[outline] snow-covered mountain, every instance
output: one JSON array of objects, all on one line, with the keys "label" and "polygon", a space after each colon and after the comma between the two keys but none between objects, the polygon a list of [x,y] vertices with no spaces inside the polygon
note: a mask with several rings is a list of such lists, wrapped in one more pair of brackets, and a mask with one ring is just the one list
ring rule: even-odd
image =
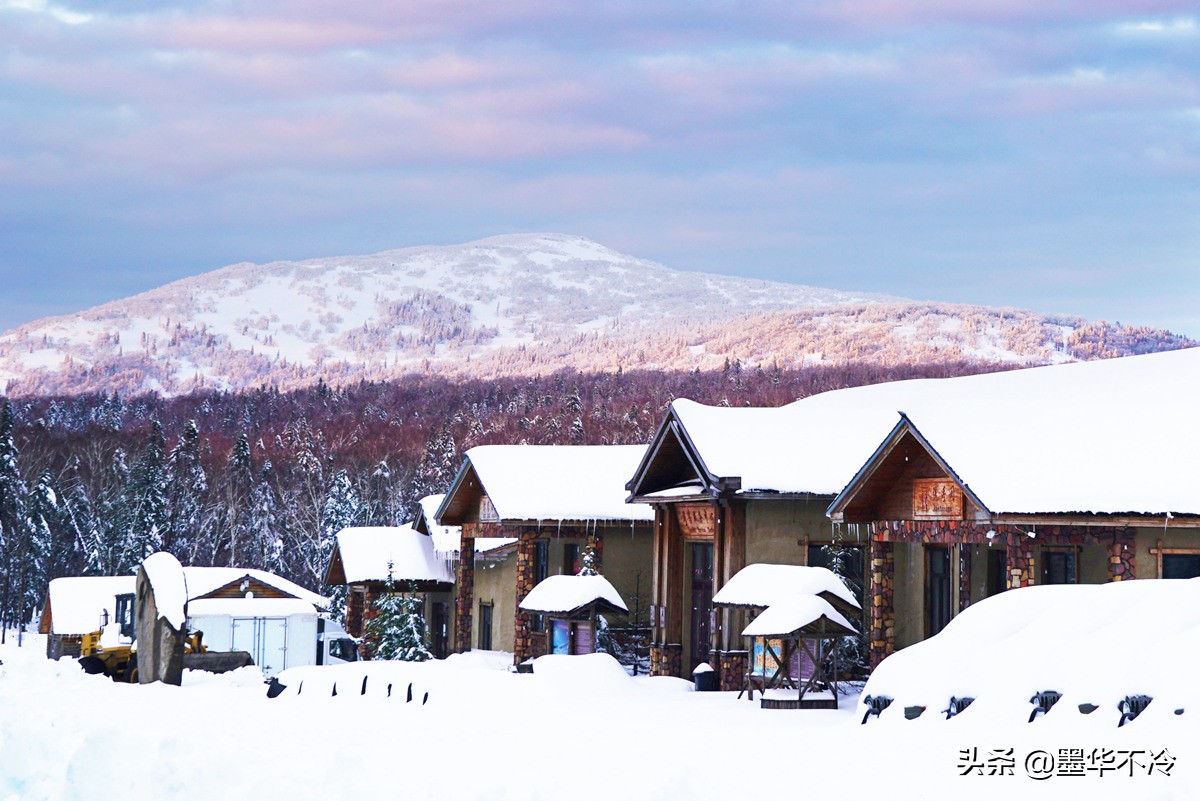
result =
[{"label": "snow-covered mountain", "polygon": [[14,395],[102,391],[180,393],[202,388],[234,389],[265,384],[288,388],[314,383],[393,378],[415,370],[479,376],[544,373],[567,367],[583,370],[715,368],[728,359],[782,365],[863,359],[901,361],[925,358],[980,358],[1024,362],[1069,359],[1069,338],[1084,320],[1051,320],[1026,312],[916,303],[888,296],[681,271],[619,253],[581,237],[544,234],[500,236],[456,246],[407,248],[368,255],[263,264],[236,264],[73,315],[39,320],[0,335],[0,390]]}]

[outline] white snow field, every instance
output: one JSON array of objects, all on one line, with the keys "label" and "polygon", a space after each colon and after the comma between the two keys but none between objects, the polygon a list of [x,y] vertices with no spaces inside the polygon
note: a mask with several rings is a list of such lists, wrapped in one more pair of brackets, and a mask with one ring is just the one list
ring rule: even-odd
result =
[{"label": "white snow field", "polygon": [[[280,678],[289,689],[270,700],[254,668],[223,676],[187,673],[183,687],[123,685],[82,673],[71,661],[47,662],[40,637],[29,637],[19,650],[11,640],[0,652],[0,799],[120,799],[124,801],[346,799],[688,799],[799,798],[862,799],[1055,799],[1059,798],[1184,799],[1200,798],[1200,707],[1181,715],[1146,715],[1118,730],[1111,710],[1057,726],[1052,714],[1029,725],[1021,714],[990,714],[984,703],[947,722],[934,708],[913,722],[892,714],[860,726],[856,698],[844,699],[841,711],[764,710],[732,693],[695,693],[680,679],[631,679],[605,655],[546,657],[536,662],[534,675],[515,675],[501,668],[507,660],[485,652],[418,664],[376,662],[286,671]],[[1025,758],[1036,750],[1081,749],[1081,753],[1164,750],[1174,758],[1169,775],[1140,768],[1131,777],[1126,769],[1036,780],[1026,775]],[[972,759],[1001,775],[968,770]],[[410,682],[415,701],[406,704]]]}]

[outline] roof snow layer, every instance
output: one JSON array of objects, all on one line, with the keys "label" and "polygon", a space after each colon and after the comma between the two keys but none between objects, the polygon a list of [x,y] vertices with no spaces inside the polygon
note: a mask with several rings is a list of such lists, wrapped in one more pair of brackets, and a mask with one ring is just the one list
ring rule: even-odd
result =
[{"label": "roof snow layer", "polygon": [[860,604],[846,585],[834,572],[823,567],[756,563],[742,568],[713,596],[712,603],[741,606],[766,607],[801,596],[816,596],[823,592],[828,592],[838,597],[851,607],[859,608]]},{"label": "roof snow layer", "polygon": [[182,630],[186,619],[186,609],[188,593],[183,567],[175,556],[167,552],[160,551],[150,555],[143,560],[141,566],[153,592],[155,608],[160,618],[165,620],[176,631]]},{"label": "roof snow layer", "polygon": [[626,504],[625,483],[633,476],[646,449],[645,445],[573,446],[491,445],[472,448],[466,454],[501,520],[594,520],[653,521],[653,508],[642,504]]},{"label": "roof snow layer", "polygon": [[1194,459],[1194,444],[1200,441],[1200,417],[1195,408],[1200,392],[1200,348],[1124,358],[1075,363],[956,378],[894,382],[822,393],[779,408],[713,408],[687,400],[675,400],[672,406],[709,472],[715,477],[740,477],[742,490],[836,495],[843,489],[904,414],[992,513],[1200,514],[1200,460]]},{"label": "roof snow layer", "polygon": [[454,583],[454,578],[443,560],[435,555],[432,539],[405,525],[396,527],[351,527],[339,531],[336,536],[338,548],[347,583],[387,580],[390,566],[393,581],[431,581]]},{"label": "roof snow layer", "polygon": [[743,636],[781,637],[790,635],[818,621],[823,617],[835,625],[830,628],[831,633],[838,627],[852,632],[857,631],[856,627],[823,598],[811,595],[788,598],[771,605],[746,626],[742,633]]},{"label": "roof snow layer", "polygon": [[627,612],[627,607],[617,591],[609,581],[601,575],[556,575],[548,577],[537,584],[520,604],[520,608],[528,611],[551,614],[572,612],[598,599],[607,601]]}]

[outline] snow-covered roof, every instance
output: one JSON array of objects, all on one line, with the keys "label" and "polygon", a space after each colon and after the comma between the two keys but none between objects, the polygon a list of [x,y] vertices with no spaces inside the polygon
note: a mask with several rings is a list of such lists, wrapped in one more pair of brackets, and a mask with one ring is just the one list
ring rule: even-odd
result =
[{"label": "snow-covered roof", "polygon": [[435,494],[421,498],[419,504],[436,553],[445,556],[457,554],[460,550],[461,526],[441,525],[436,519],[436,512],[444,500],[445,494]]},{"label": "snow-covered roof", "polygon": [[1200,348],[1124,358],[1042,367],[958,378],[902,381],[827,392],[776,408],[714,408],[686,400],[674,400],[672,407],[708,471],[715,477],[741,477],[741,492],[762,491],[835,495],[843,489],[904,413],[992,513],[1200,513],[1200,464],[1181,443],[1200,442],[1200,416],[1194,412],[1200,394]]},{"label": "snow-covered roof", "polygon": [[[64,577],[52,580],[49,585],[49,604],[52,615],[52,633],[59,635],[79,635],[98,630],[102,613],[107,610],[110,621],[115,620],[115,595],[135,593],[136,577],[132,575],[110,577]],[[266,571],[246,568],[184,567],[183,572],[189,599],[197,598],[247,576],[294,595],[311,611],[316,607],[324,608],[328,606],[328,599]],[[244,610],[245,599],[229,599],[230,604],[237,604],[238,614],[257,616]],[[207,604],[209,600],[189,600],[188,614],[195,614],[195,604]]]},{"label": "snow-covered roof", "polygon": [[528,611],[551,614],[565,614],[573,612],[596,601],[605,601],[622,610],[627,611],[627,607],[617,591],[609,581],[601,575],[582,576],[578,575],[557,575],[548,577],[537,584],[520,604],[520,608]]},{"label": "snow-covered roof", "polygon": [[792,635],[804,629],[818,629],[821,619],[825,618],[829,634],[848,634],[856,632],[857,628],[827,601],[815,595],[800,595],[782,599],[766,609],[745,627],[742,636],[758,636],[775,637]]},{"label": "snow-covered roof", "polygon": [[188,617],[212,616],[279,617],[294,615],[316,615],[316,609],[313,604],[300,599],[282,598],[215,598],[190,601],[188,605]]},{"label": "snow-covered roof", "polygon": [[1064,695],[1047,715],[1060,719],[1079,716],[1079,703],[1098,704],[1102,710],[1090,715],[1094,725],[1116,730],[1118,701],[1129,694],[1145,694],[1154,698],[1163,719],[1184,706],[1191,715],[1197,692],[1192,666],[1200,659],[1200,579],[1120,581],[1096,585],[1049,585],[1010,590],[975,603],[955,616],[940,634],[889,655],[873,672],[862,695],[888,695],[896,700],[884,714],[904,723],[904,706],[925,705],[931,711],[943,709],[951,696],[976,699],[966,714],[978,719],[1008,720],[1023,725],[1033,708],[1029,702],[1034,693],[1050,689]]},{"label": "snow-covered roof", "polygon": [[453,583],[454,578],[443,560],[435,555],[432,539],[412,529],[410,524],[396,527],[351,527],[339,531],[336,536],[337,549],[347,583],[387,580],[390,562],[392,579],[396,581],[430,581]]},{"label": "snow-covered roof", "polygon": [[742,568],[713,596],[713,604],[737,606],[768,607],[800,596],[816,596],[828,592],[853,610],[860,608],[860,604],[842,580],[828,568],[821,567],[755,563]]},{"label": "snow-covered roof", "polygon": [[301,599],[314,606],[325,608],[329,606],[329,599],[268,571],[249,568],[229,567],[185,567],[184,571],[187,581],[189,598],[197,598],[244,578],[249,577],[283,592]]},{"label": "snow-covered roof", "polygon": [[576,446],[490,445],[471,448],[466,455],[501,520],[596,520],[653,521],[653,510],[646,505],[626,504],[624,485],[635,471],[646,449],[644,445]]},{"label": "snow-covered roof", "polygon": [[109,621],[115,621],[115,595],[135,593],[136,577],[132,575],[111,577],[64,577],[51,580],[48,590],[48,601],[52,616],[52,633],[59,635],[80,635],[99,630],[102,613],[107,611]]}]

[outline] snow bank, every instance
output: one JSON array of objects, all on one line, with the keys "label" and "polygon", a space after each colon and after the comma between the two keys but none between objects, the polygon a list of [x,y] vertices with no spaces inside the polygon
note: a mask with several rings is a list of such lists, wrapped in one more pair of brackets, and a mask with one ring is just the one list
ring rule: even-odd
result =
[{"label": "snow bank", "polygon": [[390,562],[393,580],[398,581],[434,581],[452,584],[455,580],[444,561],[436,556],[431,538],[413,530],[410,525],[395,527],[351,527],[339,531],[335,537],[347,583],[387,580]]},{"label": "snow bank", "polygon": [[[1073,718],[1090,726],[1116,728],[1118,703],[1127,695],[1152,695],[1154,715],[1173,714],[1175,709],[1184,709],[1193,727],[1200,721],[1200,690],[1192,673],[1200,660],[1200,579],[1127,581],[1098,585],[1039,586],[1007,591],[966,608],[937,636],[899,651],[883,661],[869,679],[863,694],[887,695],[896,700],[880,718],[903,719],[904,706],[926,706],[930,711],[944,710],[951,696],[977,699],[962,715],[1010,723],[1026,721],[1033,708],[1029,700],[1035,693],[1050,689],[1064,696],[1045,718],[1046,722]],[[1079,704],[1095,704],[1100,708],[1088,717],[1080,713]]]},{"label": "snow bank", "polygon": [[186,610],[188,597],[186,581],[183,568],[176,557],[166,552],[157,552],[147,557],[141,565],[153,592],[155,608],[160,618],[165,620],[176,631],[182,630],[187,617]]},{"label": "snow bank", "polygon": [[578,689],[612,687],[624,688],[632,685],[632,679],[616,659],[604,652],[578,655],[551,654],[535,658],[532,663],[534,676],[561,685],[571,685]]},{"label": "snow bank", "polygon": [[624,485],[634,474],[647,447],[640,445],[618,446],[568,446],[491,445],[472,448],[466,454],[501,520],[653,521],[653,510],[645,505],[625,503]]},{"label": "snow bank", "polygon": [[627,607],[617,591],[609,581],[601,575],[556,575],[548,577],[537,584],[520,604],[520,608],[527,611],[552,614],[559,613],[569,613],[597,600],[607,601],[622,610],[628,611]]}]

